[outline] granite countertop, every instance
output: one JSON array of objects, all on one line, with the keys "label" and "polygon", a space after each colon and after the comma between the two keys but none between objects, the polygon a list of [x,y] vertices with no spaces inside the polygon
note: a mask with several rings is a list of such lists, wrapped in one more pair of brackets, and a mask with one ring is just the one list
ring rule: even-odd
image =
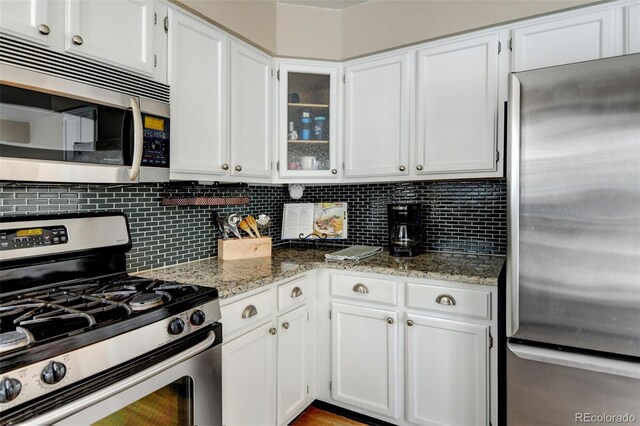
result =
[{"label": "granite countertop", "polygon": [[430,252],[411,258],[399,258],[391,256],[385,252],[360,261],[325,261],[324,254],[336,251],[336,248],[297,250],[289,248],[274,248],[271,258],[265,258],[229,261],[219,261],[217,257],[135,273],[142,277],[170,280],[217,288],[221,299],[226,299],[313,269],[328,269],[356,271],[417,278],[428,278],[463,283],[496,286],[499,274],[505,260],[505,256],[476,255]]}]

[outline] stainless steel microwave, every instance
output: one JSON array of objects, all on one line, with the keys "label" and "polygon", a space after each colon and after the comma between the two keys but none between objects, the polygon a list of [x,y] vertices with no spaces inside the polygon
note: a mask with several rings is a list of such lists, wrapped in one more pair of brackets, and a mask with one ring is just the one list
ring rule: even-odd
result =
[{"label": "stainless steel microwave", "polygon": [[169,104],[137,96],[132,96],[86,84],[5,64],[0,64],[0,181],[68,183],[114,183],[161,182],[169,180]]}]

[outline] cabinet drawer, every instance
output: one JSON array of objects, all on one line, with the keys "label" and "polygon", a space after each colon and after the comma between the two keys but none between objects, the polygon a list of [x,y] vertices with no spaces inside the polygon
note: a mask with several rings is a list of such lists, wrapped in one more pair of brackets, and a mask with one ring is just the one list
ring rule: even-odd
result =
[{"label": "cabinet drawer", "polygon": [[313,280],[308,276],[302,276],[285,283],[278,286],[278,310],[281,312],[294,306],[298,306],[307,301],[309,295],[312,290],[311,281]]},{"label": "cabinet drawer", "polygon": [[335,274],[331,274],[331,296],[393,305],[397,305],[397,282],[393,280],[379,279]]},{"label": "cabinet drawer", "polygon": [[441,312],[487,319],[491,319],[491,293],[483,291],[471,290],[411,283],[407,283],[406,290],[406,303],[407,307],[425,309]]},{"label": "cabinet drawer", "polygon": [[237,331],[252,326],[256,326],[263,321],[271,318],[274,314],[273,291],[266,291],[221,307],[221,321],[223,324],[223,338],[231,335]]}]

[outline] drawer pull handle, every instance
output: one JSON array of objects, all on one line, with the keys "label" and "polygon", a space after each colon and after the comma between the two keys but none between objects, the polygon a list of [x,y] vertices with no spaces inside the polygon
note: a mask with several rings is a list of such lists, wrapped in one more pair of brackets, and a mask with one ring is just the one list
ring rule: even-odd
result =
[{"label": "drawer pull handle", "polygon": [[411,320],[407,320],[406,324],[410,327],[413,326],[414,322]]},{"label": "drawer pull handle", "polygon": [[303,293],[299,286],[298,288],[297,286],[293,288],[291,292],[291,298],[296,298],[302,296],[303,294]]},{"label": "drawer pull handle", "polygon": [[271,328],[270,327],[269,332],[271,335],[275,335],[277,333],[277,329],[275,328]]},{"label": "drawer pull handle", "polygon": [[242,314],[242,318],[244,319],[252,317],[258,314],[257,308],[253,305],[249,305],[243,310]]},{"label": "drawer pull handle", "polygon": [[285,330],[289,328],[289,324],[288,322],[284,322],[282,325],[282,326]]},{"label": "drawer pull handle", "polygon": [[388,317],[386,321],[387,321],[388,324],[392,324],[394,323],[394,319],[390,317]]},{"label": "drawer pull handle", "polygon": [[365,294],[369,293],[369,290],[366,285],[365,285],[361,283],[357,283],[353,288],[353,291],[359,293]]},{"label": "drawer pull handle", "polygon": [[435,300],[438,303],[444,305],[452,305],[450,306],[456,305],[456,302],[453,296],[445,294],[443,294],[438,296]]}]

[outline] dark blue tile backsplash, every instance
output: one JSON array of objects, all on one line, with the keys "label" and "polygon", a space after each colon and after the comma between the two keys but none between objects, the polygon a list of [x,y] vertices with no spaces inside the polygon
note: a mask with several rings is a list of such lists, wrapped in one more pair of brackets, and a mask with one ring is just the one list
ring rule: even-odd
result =
[{"label": "dark blue tile backsplash", "polygon": [[[423,248],[427,250],[490,254],[506,254],[506,185],[504,179],[491,180],[441,181],[430,182],[307,186],[303,196],[299,201],[290,200],[287,186],[258,186],[221,188],[204,186],[168,187],[161,184],[145,184],[121,187],[102,187],[85,185],[37,186],[13,185],[5,183],[0,186],[0,215],[48,213],[63,211],[120,210],[128,214],[134,246],[128,256],[128,266],[131,271],[141,270],[206,258],[217,255],[217,234],[212,224],[211,214],[214,209],[225,215],[234,212],[244,214],[268,214],[272,219],[271,235],[275,244],[283,243],[279,238],[284,203],[293,202],[343,201],[348,203],[349,215],[349,239],[335,244],[342,245],[360,244],[385,245],[387,229],[387,203],[416,202],[423,204],[422,216],[427,238]],[[233,205],[218,207],[189,206],[175,207],[163,206],[159,203],[166,196],[195,196],[199,195],[228,197],[247,196],[251,200],[248,205]]]}]

